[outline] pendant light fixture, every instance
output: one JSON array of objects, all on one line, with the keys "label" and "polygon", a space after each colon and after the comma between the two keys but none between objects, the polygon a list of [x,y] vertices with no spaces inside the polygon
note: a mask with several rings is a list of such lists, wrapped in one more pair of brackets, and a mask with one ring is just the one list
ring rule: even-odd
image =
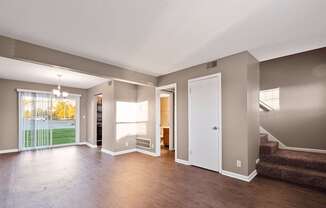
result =
[{"label": "pendant light fixture", "polygon": [[58,85],[57,89],[53,89],[52,91],[53,95],[57,96],[55,97],[60,97],[65,98],[69,96],[69,93],[61,90],[61,79],[62,75],[60,74],[56,75],[58,76]]}]

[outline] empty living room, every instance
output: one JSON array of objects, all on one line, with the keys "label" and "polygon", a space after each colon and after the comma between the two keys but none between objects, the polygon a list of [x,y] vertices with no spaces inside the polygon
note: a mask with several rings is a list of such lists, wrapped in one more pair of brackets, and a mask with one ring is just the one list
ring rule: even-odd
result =
[{"label": "empty living room", "polygon": [[0,0],[0,208],[213,208],[326,208],[326,0],[320,0],[253,0],[249,1],[233,0],[119,0],[68,1],[32,0],[28,1]]}]

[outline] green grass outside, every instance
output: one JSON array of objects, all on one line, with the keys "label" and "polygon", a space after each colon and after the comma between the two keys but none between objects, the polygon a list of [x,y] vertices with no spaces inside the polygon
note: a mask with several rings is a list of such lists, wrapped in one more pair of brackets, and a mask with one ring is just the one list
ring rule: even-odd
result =
[{"label": "green grass outside", "polygon": [[[66,144],[75,142],[75,128],[66,128],[62,129],[52,129],[52,145]],[[44,130],[37,130],[36,134],[36,146],[47,146],[51,144],[50,138],[51,131],[46,129]],[[25,148],[32,147],[33,147],[32,140],[31,130],[26,130],[25,133]]]}]

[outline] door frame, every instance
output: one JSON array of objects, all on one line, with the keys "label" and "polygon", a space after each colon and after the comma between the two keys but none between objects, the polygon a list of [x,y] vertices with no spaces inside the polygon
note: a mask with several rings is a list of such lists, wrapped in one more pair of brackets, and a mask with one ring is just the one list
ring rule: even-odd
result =
[{"label": "door frame", "polygon": [[219,118],[218,118],[220,126],[219,127],[218,135],[219,137],[218,146],[219,156],[218,160],[219,164],[218,171],[220,174],[222,171],[222,160],[223,162],[222,154],[223,148],[222,143],[223,145],[222,138],[222,85],[221,80],[222,82],[222,77],[221,73],[216,73],[210,75],[199,77],[191,79],[188,80],[188,156],[189,164],[192,165],[191,163],[190,156],[190,146],[191,136],[190,131],[191,115],[190,111],[191,107],[190,90],[190,83],[194,81],[205,80],[205,79],[214,78],[216,77],[217,78],[219,82],[219,86],[218,93],[220,95],[219,104]]},{"label": "door frame", "polygon": [[97,96],[102,95],[102,147],[103,145],[103,93],[98,93],[94,95],[93,95],[91,103],[95,105],[92,106],[93,113],[92,124],[92,128],[94,132],[93,131],[94,135],[94,140],[92,144],[93,145],[96,147],[98,147],[97,144],[97,115],[98,117],[97,112]]},{"label": "door frame", "polygon": [[175,83],[171,83],[173,84],[163,85],[165,86],[156,87],[155,95],[156,99],[155,98],[156,104],[156,113],[155,111],[156,116],[156,120],[155,124],[156,128],[155,149],[155,154],[158,156],[160,156],[160,118],[160,92],[161,90],[174,88],[174,107],[173,111],[174,117],[173,128],[174,132],[174,143],[175,157],[175,161],[177,161],[177,140],[178,142],[177,135],[177,84]]}]

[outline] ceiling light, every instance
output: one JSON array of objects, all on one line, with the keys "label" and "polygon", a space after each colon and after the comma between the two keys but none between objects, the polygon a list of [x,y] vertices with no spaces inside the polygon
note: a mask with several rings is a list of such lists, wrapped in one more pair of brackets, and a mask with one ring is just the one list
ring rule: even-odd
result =
[{"label": "ceiling light", "polygon": [[57,89],[53,89],[52,92],[55,97],[61,97],[65,98],[69,96],[69,93],[64,91],[61,91],[61,79],[62,75],[58,74],[57,77],[58,75],[58,85]]}]

